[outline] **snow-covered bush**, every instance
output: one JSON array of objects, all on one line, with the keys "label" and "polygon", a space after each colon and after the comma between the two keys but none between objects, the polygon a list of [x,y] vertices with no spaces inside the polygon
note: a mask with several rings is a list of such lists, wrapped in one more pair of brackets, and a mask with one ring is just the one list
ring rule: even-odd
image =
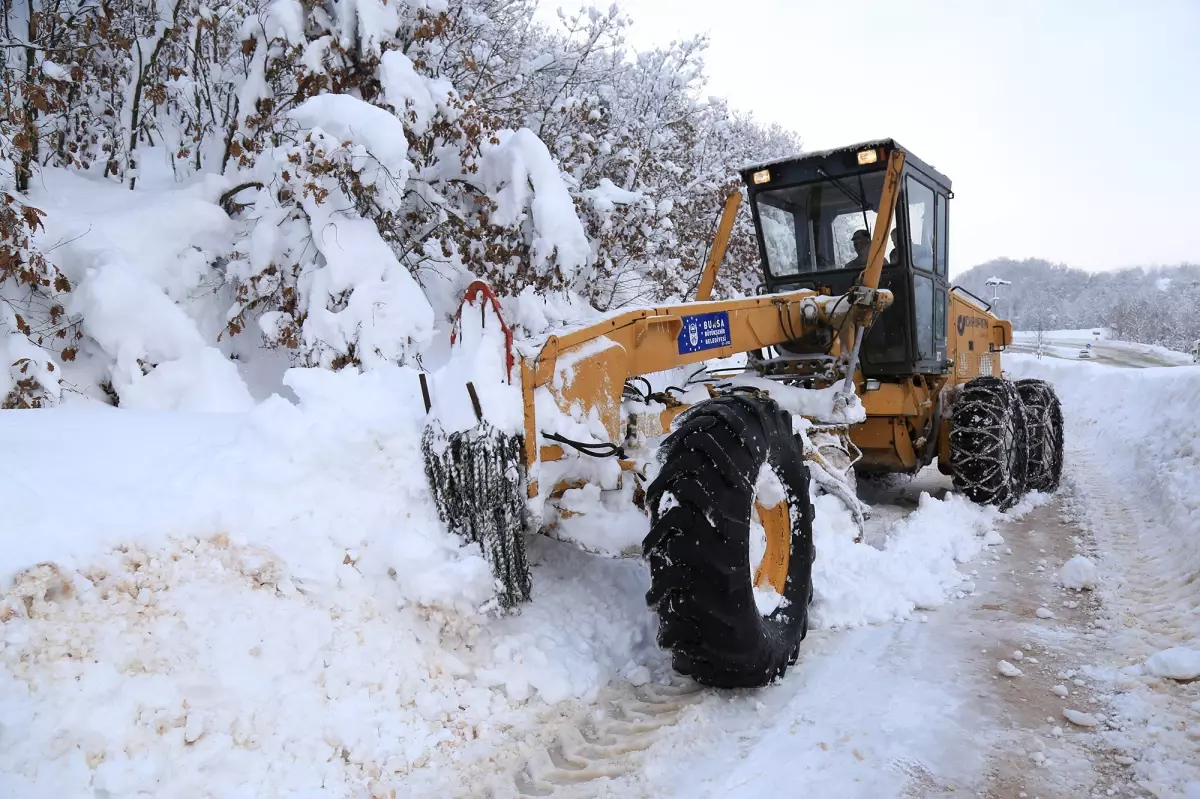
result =
[{"label": "snow-covered bush", "polygon": [[[0,172],[0,360],[0,408],[33,408],[53,404],[60,396],[61,371],[56,360],[74,360],[77,340],[82,335],[62,305],[62,296],[71,287],[66,278],[34,245],[33,236],[42,225],[43,211],[23,201],[14,191],[13,181]],[[0,157],[15,150],[0,132]],[[10,164],[19,160],[19,156],[5,160]]]}]

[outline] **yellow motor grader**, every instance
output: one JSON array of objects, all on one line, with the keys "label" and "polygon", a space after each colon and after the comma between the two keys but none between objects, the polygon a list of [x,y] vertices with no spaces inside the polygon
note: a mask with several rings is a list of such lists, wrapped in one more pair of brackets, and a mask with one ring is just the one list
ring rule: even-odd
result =
[{"label": "yellow motor grader", "polygon": [[[1056,489],[1062,466],[1062,416],[1054,391],[1043,381],[1006,381],[999,355],[1012,340],[1011,325],[990,313],[988,304],[947,281],[950,180],[889,139],[762,164],[742,172],[763,263],[764,284],[754,297],[711,302],[709,298],[743,196],[728,199],[694,302],[617,313],[575,328],[516,343],[486,285],[473,283],[459,312],[500,327],[505,346],[503,377],[520,408],[521,425],[493,425],[473,385],[468,386],[478,425],[446,434],[436,422],[428,426],[423,446],[431,489],[447,527],[480,544],[495,570],[500,603],[509,608],[531,597],[524,535],[542,531],[597,552],[647,558],[651,584],[646,599],[659,616],[659,644],[671,651],[675,669],[709,686],[736,687],[766,685],[797,659],[812,599],[812,491],[840,496],[860,523],[869,510],[855,498],[857,473],[913,473],[934,462],[972,500],[1008,508],[1026,491]],[[649,377],[685,374],[678,384],[655,388]],[[737,355],[744,365],[720,369]]]}]

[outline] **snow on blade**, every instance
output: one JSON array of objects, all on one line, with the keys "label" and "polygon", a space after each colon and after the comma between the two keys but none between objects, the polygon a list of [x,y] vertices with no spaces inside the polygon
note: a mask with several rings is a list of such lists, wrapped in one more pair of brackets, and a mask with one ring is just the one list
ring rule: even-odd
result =
[{"label": "snow on blade", "polygon": [[806,389],[783,385],[779,382],[749,374],[736,376],[729,381],[732,385],[756,388],[768,393],[780,406],[794,415],[812,418],[821,423],[834,424],[853,424],[866,420],[866,412],[858,395],[850,395],[844,408],[838,407],[835,401],[842,389],[842,382],[822,389]]}]

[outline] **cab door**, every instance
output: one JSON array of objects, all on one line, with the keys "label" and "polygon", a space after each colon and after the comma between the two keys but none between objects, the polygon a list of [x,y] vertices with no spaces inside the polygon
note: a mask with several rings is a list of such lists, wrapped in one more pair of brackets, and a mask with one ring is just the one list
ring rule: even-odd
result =
[{"label": "cab door", "polygon": [[910,174],[906,176],[904,199],[908,238],[907,243],[912,267],[914,362],[915,371],[919,373],[941,373],[945,370],[947,348],[948,280],[948,199],[945,192],[918,174]]}]

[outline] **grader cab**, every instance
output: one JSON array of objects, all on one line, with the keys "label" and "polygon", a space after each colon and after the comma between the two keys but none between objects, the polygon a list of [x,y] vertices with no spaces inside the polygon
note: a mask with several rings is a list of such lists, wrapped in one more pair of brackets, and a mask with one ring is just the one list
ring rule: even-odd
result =
[{"label": "grader cab", "polygon": [[[856,499],[856,473],[912,473],[934,462],[972,500],[1008,508],[1028,489],[1056,489],[1062,465],[1062,416],[1054,391],[1043,381],[1008,382],[1001,374],[1000,354],[1012,339],[1011,326],[993,315],[986,303],[949,284],[948,275],[950,181],[889,139],[760,165],[743,173],[763,263],[764,285],[759,297],[708,301],[742,197],[729,198],[695,302],[631,311],[516,343],[486,285],[472,284],[460,313],[459,349],[475,360],[489,341],[503,343],[485,405],[470,384],[475,426],[431,421],[423,444],[430,484],[445,524],[481,546],[494,567],[501,606],[512,607],[532,595],[523,537],[540,531],[600,554],[645,557],[652,582],[646,600],[659,616],[659,645],[671,650],[675,669],[705,684],[726,687],[762,685],[783,674],[798,656],[812,598],[812,493],[831,492],[844,502],[861,526],[869,510]],[[705,364],[745,354],[745,368],[721,371]]]},{"label": "grader cab", "polygon": [[[858,382],[868,419],[851,430],[851,437],[862,453],[859,472],[914,472],[939,455],[944,470],[949,469],[948,439],[939,406],[944,404],[943,389],[982,375],[999,375],[999,353],[1012,341],[1011,325],[988,314],[988,306],[959,289],[952,291],[948,280],[949,202],[953,196],[950,180],[889,140],[800,157],[744,170],[762,254],[766,290],[770,293],[803,289],[841,297],[861,279],[867,257],[864,246],[878,226],[887,165],[893,153],[904,153],[898,199],[884,238],[887,250],[877,285],[891,292],[894,303],[876,318],[863,341]],[[814,357],[784,342],[771,364],[795,355]]]}]

